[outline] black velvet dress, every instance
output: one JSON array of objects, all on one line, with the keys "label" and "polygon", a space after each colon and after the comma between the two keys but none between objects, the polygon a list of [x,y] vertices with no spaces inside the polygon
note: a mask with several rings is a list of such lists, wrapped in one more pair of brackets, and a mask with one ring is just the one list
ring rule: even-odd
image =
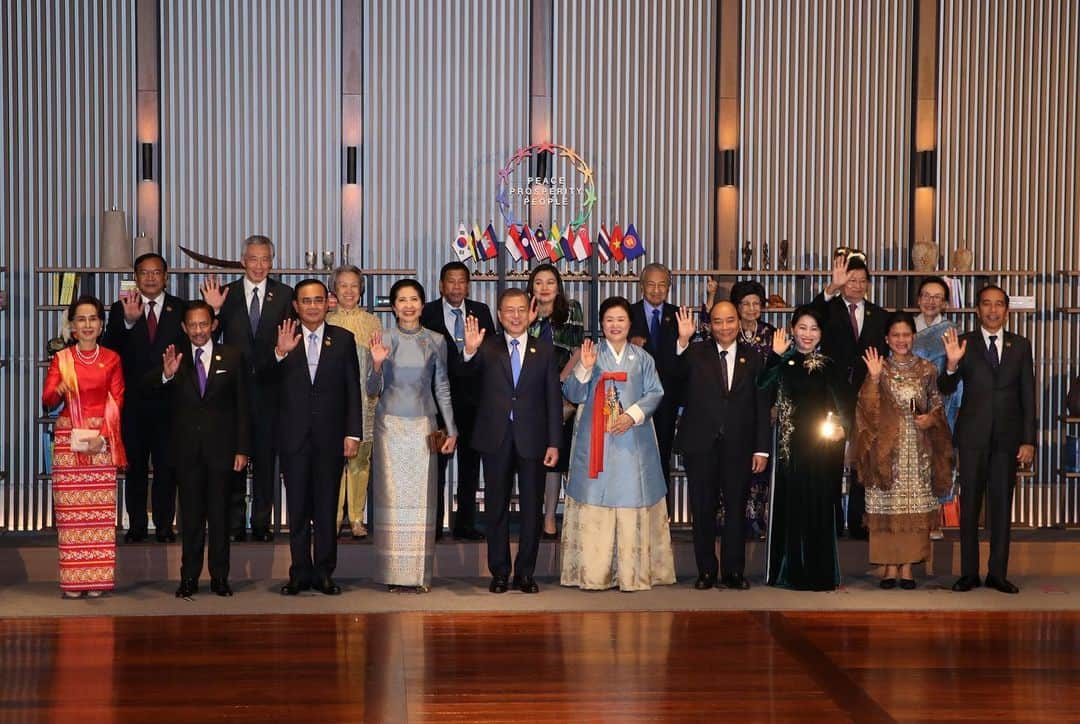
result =
[{"label": "black velvet dress", "polygon": [[775,476],[769,501],[768,554],[767,584],[799,590],[835,590],[841,582],[835,528],[835,510],[840,504],[844,440],[830,441],[821,436],[821,427],[829,412],[850,432],[850,424],[840,418],[836,392],[840,384],[839,373],[831,360],[817,352],[805,355],[792,348],[782,356],[771,352],[757,382],[762,388],[776,385],[778,415],[775,447],[773,454]]}]

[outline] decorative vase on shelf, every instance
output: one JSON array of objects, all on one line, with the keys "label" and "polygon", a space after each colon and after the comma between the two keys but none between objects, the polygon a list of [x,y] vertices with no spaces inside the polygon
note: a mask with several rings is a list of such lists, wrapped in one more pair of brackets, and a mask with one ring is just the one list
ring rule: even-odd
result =
[{"label": "decorative vase on shelf", "polygon": [[157,252],[156,244],[153,237],[147,236],[144,231],[139,233],[134,242],[134,258],[137,259],[145,254]]},{"label": "decorative vase on shelf", "polygon": [[131,268],[132,262],[132,241],[127,229],[125,212],[114,207],[110,210],[105,211],[103,215],[99,257],[99,264],[102,269],[119,270],[127,270]]},{"label": "decorative vase on shelf", "polygon": [[971,251],[967,248],[963,246],[953,251],[951,258],[950,266],[953,271],[964,272],[970,271],[972,267],[973,256]]},{"label": "decorative vase on shelf", "polygon": [[933,271],[937,268],[938,254],[938,249],[937,245],[931,242],[921,241],[912,246],[911,257],[915,271]]}]

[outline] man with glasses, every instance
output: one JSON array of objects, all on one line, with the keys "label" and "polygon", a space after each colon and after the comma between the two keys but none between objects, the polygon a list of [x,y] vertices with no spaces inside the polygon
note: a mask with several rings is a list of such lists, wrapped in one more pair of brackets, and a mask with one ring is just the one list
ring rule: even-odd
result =
[{"label": "man with glasses", "polygon": [[[201,289],[204,300],[214,309],[218,324],[218,341],[240,349],[248,371],[250,417],[252,425],[251,454],[253,461],[251,527],[253,541],[268,542],[272,540],[271,519],[277,480],[276,469],[275,420],[278,403],[278,387],[273,381],[259,378],[258,371],[272,365],[279,324],[292,315],[293,288],[269,277],[274,257],[274,245],[268,237],[254,234],[243,241],[241,262],[245,276],[221,288],[213,274],[205,280]],[[234,543],[245,541],[246,494],[246,471],[239,471],[234,478],[230,507],[230,526]]]},{"label": "man with glasses", "polygon": [[658,263],[650,263],[643,268],[640,277],[642,299],[631,305],[631,342],[642,347],[652,356],[664,390],[663,399],[653,415],[653,419],[664,477],[668,492],[668,509],[670,514],[672,503],[669,473],[672,448],[679,407],[683,404],[683,394],[684,382],[673,373],[676,366],[676,343],[678,335],[677,307],[667,302],[671,284],[671,273],[667,267]]},{"label": "man with glasses", "polygon": [[[870,278],[864,255],[845,251],[834,257],[831,280],[826,288],[813,299],[812,304],[825,319],[821,345],[821,352],[831,358],[842,374],[844,383],[837,392],[840,398],[838,404],[850,439],[858,393],[867,375],[867,368],[862,358],[868,348],[874,347],[882,357],[887,354],[885,322],[887,315],[884,309],[866,299]],[[869,535],[864,523],[865,505],[865,490],[857,483],[856,472],[852,469],[849,476],[849,494],[846,520],[850,538],[867,539]],[[839,494],[841,481],[837,481],[837,534],[841,536],[844,526],[844,517]]]},{"label": "man with glasses", "polygon": [[[127,393],[122,412],[122,436],[128,459],[128,466],[125,477],[125,504],[129,522],[124,541],[128,543],[144,542],[148,536],[148,489],[150,489],[156,539],[160,542],[176,542],[173,522],[175,515],[176,485],[168,451],[171,422],[170,398],[147,379],[147,373],[160,364],[164,349],[185,339],[181,327],[187,302],[165,292],[167,266],[163,257],[155,252],[138,256],[134,264],[136,289],[122,293],[119,300],[112,305],[101,344],[120,354]],[[154,473],[153,485],[148,485],[151,461]]]}]

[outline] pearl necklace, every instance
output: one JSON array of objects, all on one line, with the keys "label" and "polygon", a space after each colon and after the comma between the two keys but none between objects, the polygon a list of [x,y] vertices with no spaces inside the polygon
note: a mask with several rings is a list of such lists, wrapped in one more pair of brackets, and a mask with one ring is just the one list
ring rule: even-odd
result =
[{"label": "pearl necklace", "polygon": [[75,350],[77,358],[85,365],[92,365],[99,359],[101,346],[96,344],[93,352],[90,356],[85,355],[76,345]]}]

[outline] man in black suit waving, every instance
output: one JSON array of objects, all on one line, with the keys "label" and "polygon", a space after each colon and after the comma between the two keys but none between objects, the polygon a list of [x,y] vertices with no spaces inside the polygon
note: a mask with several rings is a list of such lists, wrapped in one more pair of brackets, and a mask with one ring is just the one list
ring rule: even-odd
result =
[{"label": "man in black suit waving", "polygon": [[125,542],[142,542],[148,535],[147,499],[149,468],[152,459],[154,471],[151,499],[156,536],[158,542],[175,542],[173,523],[175,515],[176,485],[168,452],[171,420],[169,397],[156,388],[154,376],[147,375],[160,364],[164,349],[185,339],[181,327],[186,303],[182,299],[166,293],[167,266],[163,257],[156,253],[147,253],[134,261],[137,290],[125,293],[112,305],[102,344],[120,354],[128,399],[122,410],[122,436],[129,462],[125,478],[125,502],[129,520]]},{"label": "man in black suit waving", "polygon": [[[270,239],[258,234],[244,240],[241,259],[245,276],[221,288],[212,275],[202,285],[202,297],[215,310],[219,323],[218,329],[219,341],[239,349],[244,357],[248,372],[253,467],[251,525],[253,540],[267,542],[272,540],[272,514],[278,477],[276,473],[275,419],[278,402],[278,391],[273,379],[259,379],[258,370],[267,368],[272,363],[278,328],[283,320],[293,316],[292,288],[269,277],[273,265],[274,247]],[[245,541],[246,497],[246,471],[240,471],[233,479],[230,509],[230,525],[234,542]]]},{"label": "man in black suit waving", "polygon": [[246,468],[250,439],[247,396],[247,373],[241,353],[228,345],[213,344],[212,333],[217,324],[211,307],[201,300],[189,303],[182,326],[189,344],[166,347],[157,377],[160,384],[170,393],[174,425],[170,453],[177,465],[182,511],[183,550],[180,585],[176,597],[188,598],[197,593],[207,528],[209,532],[208,566],[211,578],[211,591],[220,596],[230,596],[228,503],[232,474]]},{"label": "man in black suit waving", "polygon": [[690,496],[695,557],[699,574],[694,587],[701,591],[719,585],[738,590],[750,588],[744,576],[745,557],[744,515],[727,515],[721,545],[721,561],[719,567],[715,551],[716,512],[721,492],[728,510],[738,512],[745,509],[752,473],[763,472],[769,459],[771,395],[757,387],[756,378],[764,362],[756,351],[739,340],[739,317],[735,306],[727,300],[715,303],[710,311],[711,340],[690,346],[690,340],[696,328],[696,314],[687,307],[678,311],[677,374],[686,380],[689,393],[675,444],[684,454]]},{"label": "man in black suit waving", "polygon": [[[422,326],[443,335],[446,339],[451,395],[455,422],[461,438],[456,449],[457,461],[457,510],[453,517],[452,528],[453,538],[461,540],[481,540],[485,537],[476,528],[476,495],[480,472],[480,456],[471,446],[471,435],[476,418],[477,401],[475,391],[475,379],[463,374],[462,352],[464,345],[465,319],[475,317],[480,328],[493,335],[495,331],[489,307],[485,304],[468,298],[470,279],[468,267],[459,261],[444,264],[440,273],[440,298],[425,304],[420,319]],[[446,469],[453,455],[439,455],[438,502],[436,524],[436,539],[441,538],[446,496]]]},{"label": "man in black suit waving", "polygon": [[958,450],[960,492],[961,556],[961,575],[952,590],[965,592],[980,585],[979,568],[978,526],[984,493],[988,494],[986,510],[990,536],[990,554],[985,585],[1005,593],[1017,593],[1019,589],[1007,579],[1012,498],[1018,465],[1030,465],[1034,458],[1036,434],[1035,389],[1031,344],[1027,339],[1003,329],[1009,306],[1009,296],[999,287],[990,284],[980,290],[977,298],[980,329],[957,338],[955,330],[947,331],[944,338],[947,358],[946,373],[938,378],[938,387],[944,395],[954,392],[962,379],[964,394],[954,430],[954,442]]},{"label": "man in black suit waving", "polygon": [[653,357],[664,391],[664,396],[653,417],[663,472],[668,491],[668,508],[670,514],[672,502],[669,473],[671,454],[678,411],[684,400],[683,382],[675,372],[676,363],[675,342],[678,336],[677,307],[666,301],[670,290],[671,278],[670,270],[662,264],[650,263],[643,268],[640,277],[642,299],[631,306],[631,325],[630,338],[633,343],[643,347]]},{"label": "man in black suit waving", "polygon": [[342,592],[331,576],[336,566],[337,544],[336,509],[344,460],[356,456],[363,431],[359,365],[355,341],[351,331],[325,323],[329,294],[323,282],[307,278],[296,285],[293,304],[301,323],[287,318],[279,328],[273,363],[267,375],[280,383],[277,433],[289,515],[291,560],[289,581],[280,588],[283,595],[294,595],[310,587],[332,596]]},{"label": "man in black suit waving", "polygon": [[511,569],[509,538],[509,506],[516,471],[520,505],[520,532],[518,553],[513,566],[513,587],[530,594],[540,591],[533,578],[540,537],[545,469],[558,463],[558,448],[562,433],[562,400],[555,349],[549,340],[528,337],[530,306],[528,295],[521,289],[510,288],[500,293],[497,310],[502,333],[488,337],[474,317],[467,318],[463,354],[465,373],[476,376],[479,405],[471,443],[482,455],[485,478],[485,511],[487,527],[488,563],[492,578],[489,589],[493,593],[506,593]]},{"label": "man in black suit waving", "polygon": [[[842,372],[847,383],[839,390],[841,411],[846,420],[853,420],[858,394],[867,375],[867,368],[863,358],[867,349],[873,347],[884,357],[887,353],[885,321],[887,317],[885,310],[867,299],[870,277],[864,256],[857,253],[838,255],[834,258],[831,283],[814,298],[811,304],[825,320],[825,327],[822,331],[821,352],[833,360],[837,368]],[[866,539],[869,535],[864,523],[865,507],[865,489],[856,483],[855,471],[851,470],[849,477],[847,524],[849,535],[854,538]],[[844,525],[842,508],[837,506],[837,534],[842,534]]]}]

